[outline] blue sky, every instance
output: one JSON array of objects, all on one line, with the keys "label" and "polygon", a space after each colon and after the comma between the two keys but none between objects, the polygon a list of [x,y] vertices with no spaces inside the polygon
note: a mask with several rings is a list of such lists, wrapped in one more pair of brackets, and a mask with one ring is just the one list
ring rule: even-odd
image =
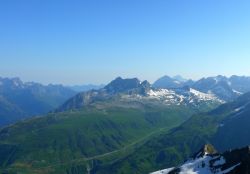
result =
[{"label": "blue sky", "polygon": [[233,0],[87,0],[21,0],[0,0],[0,76],[7,77],[19,76],[26,81],[36,81],[46,83],[80,84],[93,83],[97,84],[106,83],[118,76],[127,77],[138,77],[142,80],[147,79],[152,82],[165,74],[172,76],[178,74],[188,78],[198,79],[203,76],[211,76],[220,74],[229,76],[233,74],[250,76],[250,1]]}]

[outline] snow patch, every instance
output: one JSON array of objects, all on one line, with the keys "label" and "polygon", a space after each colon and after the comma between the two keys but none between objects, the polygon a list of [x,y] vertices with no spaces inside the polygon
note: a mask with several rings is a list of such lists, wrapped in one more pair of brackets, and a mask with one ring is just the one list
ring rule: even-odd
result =
[{"label": "snow patch", "polygon": [[152,89],[147,93],[149,96],[156,97],[160,97],[173,94],[174,96],[175,92],[174,91],[166,89],[152,90]]},{"label": "snow patch", "polygon": [[211,94],[206,94],[196,90],[192,89],[174,89],[176,90],[170,89],[159,89],[151,88],[144,93],[134,94],[135,93],[127,94],[122,94],[121,97],[122,99],[132,101],[142,100],[145,101],[154,102],[156,101],[168,106],[171,105],[177,105],[175,106],[184,105],[189,105],[187,104],[194,105],[198,105],[202,102],[218,102],[223,103],[223,102],[215,97]]},{"label": "snow patch", "polygon": [[184,163],[184,164],[177,168],[170,168],[151,173],[152,174],[168,174],[175,169],[179,169],[179,174],[223,174],[227,173],[231,171],[240,164],[240,163],[230,167],[228,169],[222,170],[221,170],[220,166],[224,165],[226,162],[226,161],[222,156],[218,156],[204,155],[203,157],[195,158],[197,159],[192,159]]},{"label": "snow patch", "polygon": [[194,89],[190,88],[190,92],[199,98],[203,100],[216,100],[217,98],[211,93],[209,93],[209,94],[198,91]]},{"label": "snow patch", "polygon": [[245,108],[245,106],[240,107],[233,110],[236,112],[238,112]]},{"label": "snow patch", "polygon": [[170,168],[166,169],[159,171],[151,173],[152,174],[166,174],[172,171],[174,168]]},{"label": "snow patch", "polygon": [[173,104],[177,105],[186,104],[197,104],[202,101],[210,101],[214,102],[214,101],[222,103],[224,102],[220,100],[212,94],[207,94],[196,90],[191,88],[192,89],[186,90],[182,89],[177,90],[161,89],[150,89],[147,93],[147,97],[152,98],[150,99],[155,99],[163,101],[164,103],[168,105]]},{"label": "snow patch", "polygon": [[232,91],[237,94],[240,95],[244,94],[243,93],[238,91],[234,89]]},{"label": "snow patch", "polygon": [[250,102],[245,103],[243,106],[241,106],[235,109],[233,110],[236,112],[242,111],[244,108],[250,104]]}]

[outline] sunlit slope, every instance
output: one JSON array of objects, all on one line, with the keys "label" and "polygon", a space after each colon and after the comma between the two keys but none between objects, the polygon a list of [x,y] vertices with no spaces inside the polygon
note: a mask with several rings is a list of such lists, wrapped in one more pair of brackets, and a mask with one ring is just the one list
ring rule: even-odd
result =
[{"label": "sunlit slope", "polygon": [[[180,124],[194,113],[194,111],[182,106],[183,107],[162,107],[154,108],[148,107],[140,108],[130,108],[112,107],[100,110],[93,108],[50,114],[48,116],[25,121],[3,129],[0,132],[0,145],[1,167],[5,170],[18,168],[21,164],[21,170],[27,169],[31,171],[41,167],[70,162],[75,159],[88,158],[118,150],[146,136],[151,133],[161,129],[167,130]],[[38,171],[44,171],[42,169]]]}]

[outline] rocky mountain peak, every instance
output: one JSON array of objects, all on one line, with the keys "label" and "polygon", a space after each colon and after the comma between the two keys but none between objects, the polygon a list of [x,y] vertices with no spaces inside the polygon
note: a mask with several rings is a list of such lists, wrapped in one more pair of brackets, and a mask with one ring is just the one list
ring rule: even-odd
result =
[{"label": "rocky mountain peak", "polygon": [[121,77],[117,77],[115,80],[111,81],[108,85],[104,87],[109,93],[116,93],[123,92],[136,88],[140,87],[140,82],[137,78],[127,79],[122,79]]},{"label": "rocky mountain peak", "polygon": [[156,88],[177,88],[181,87],[183,82],[165,75],[165,76],[162,77],[155,81],[153,85]]},{"label": "rocky mountain peak", "polygon": [[150,88],[151,86],[151,84],[146,80],[142,82],[141,85],[142,87],[146,88]]},{"label": "rocky mountain peak", "polygon": [[205,155],[212,155],[217,153],[217,151],[214,147],[213,145],[209,144],[205,144],[193,157],[194,159],[197,158],[203,157]]}]

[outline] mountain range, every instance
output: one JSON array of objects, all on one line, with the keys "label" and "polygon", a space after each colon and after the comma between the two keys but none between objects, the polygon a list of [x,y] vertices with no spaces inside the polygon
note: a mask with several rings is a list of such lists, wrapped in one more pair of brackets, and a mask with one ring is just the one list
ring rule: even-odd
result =
[{"label": "mountain range", "polygon": [[[219,99],[226,101],[231,101],[235,99],[240,95],[242,94],[250,91],[250,77],[242,76],[238,76],[234,75],[230,77],[227,77],[219,75],[218,76],[212,77],[203,78],[197,81],[189,80],[185,80],[184,78],[180,77],[178,78],[174,77],[172,78],[168,76],[165,76],[157,80],[153,85],[154,87],[161,88],[165,88],[169,89],[174,88],[179,88],[187,86],[194,89],[205,93],[212,94],[216,95]],[[180,79],[182,80],[177,80]]]},{"label": "mountain range", "polygon": [[[197,81],[187,80],[178,75],[172,78],[167,76],[162,77],[152,85],[147,81],[141,82],[137,79],[125,79],[117,78],[107,85],[88,85],[65,87],[61,85],[44,85],[32,82],[23,82],[18,78],[0,78],[0,116],[1,118],[0,125],[4,125],[9,124],[21,119],[37,115],[41,115],[53,110],[61,111],[69,109],[76,109],[85,105],[93,102],[105,100],[119,100],[121,105],[125,103],[129,104],[131,100],[136,102],[141,101],[151,103],[157,103],[171,105],[173,104],[178,105],[183,104],[190,105],[191,103],[194,105],[202,105],[205,103],[199,101],[203,100],[207,104],[221,103],[231,101],[235,99],[243,93],[250,91],[250,78],[243,76],[232,76],[228,78],[224,76],[220,76],[204,78]],[[69,97],[73,97],[69,101]],[[80,90],[82,92],[77,94]]]},{"label": "mountain range", "polygon": [[32,82],[28,82],[24,83],[18,78],[0,78],[0,126],[12,123],[22,119],[38,115],[46,114],[47,112],[51,111],[56,108],[60,105],[66,100],[76,94],[76,92],[61,85],[47,85],[47,86],[37,83]]},{"label": "mountain range", "polygon": [[120,77],[118,77],[103,88],[99,90],[92,90],[85,92],[80,93],[70,99],[57,109],[56,111],[63,111],[82,108],[83,107],[97,105],[100,107],[107,107],[107,105],[116,106],[129,107],[134,106],[138,107],[141,103],[145,104],[158,105],[163,105],[167,106],[172,105],[185,105],[191,107],[203,107],[212,106],[220,104],[224,102],[212,94],[204,93],[188,87],[186,87],[175,89],[164,89],[152,87],[150,83],[146,81],[141,82],[138,78],[128,79],[123,79]]},{"label": "mountain range", "polygon": [[[137,78],[125,79],[118,77],[102,88],[73,94],[55,107],[50,110],[51,112],[40,117],[33,118],[20,121],[15,124],[0,129],[0,173],[55,173],[79,174],[85,173],[106,174],[114,173],[119,174],[131,173],[135,174],[148,173],[181,164],[185,165],[184,161],[206,144],[212,144],[222,153],[217,155],[223,156],[225,151],[229,149],[243,147],[250,144],[249,124],[250,104],[249,81],[248,77],[233,76],[229,78],[222,76],[211,77],[191,82],[178,76],[171,79],[184,85],[176,87],[159,87],[152,85],[147,81],[141,81]],[[30,90],[29,85],[34,86],[38,84],[20,82],[20,85],[12,78],[10,87],[6,89],[22,91],[21,89]],[[9,99],[3,95],[3,103],[8,103]],[[209,158],[203,155],[199,159]],[[18,107],[10,110],[19,111]],[[48,86],[41,86],[47,88]]]}]

